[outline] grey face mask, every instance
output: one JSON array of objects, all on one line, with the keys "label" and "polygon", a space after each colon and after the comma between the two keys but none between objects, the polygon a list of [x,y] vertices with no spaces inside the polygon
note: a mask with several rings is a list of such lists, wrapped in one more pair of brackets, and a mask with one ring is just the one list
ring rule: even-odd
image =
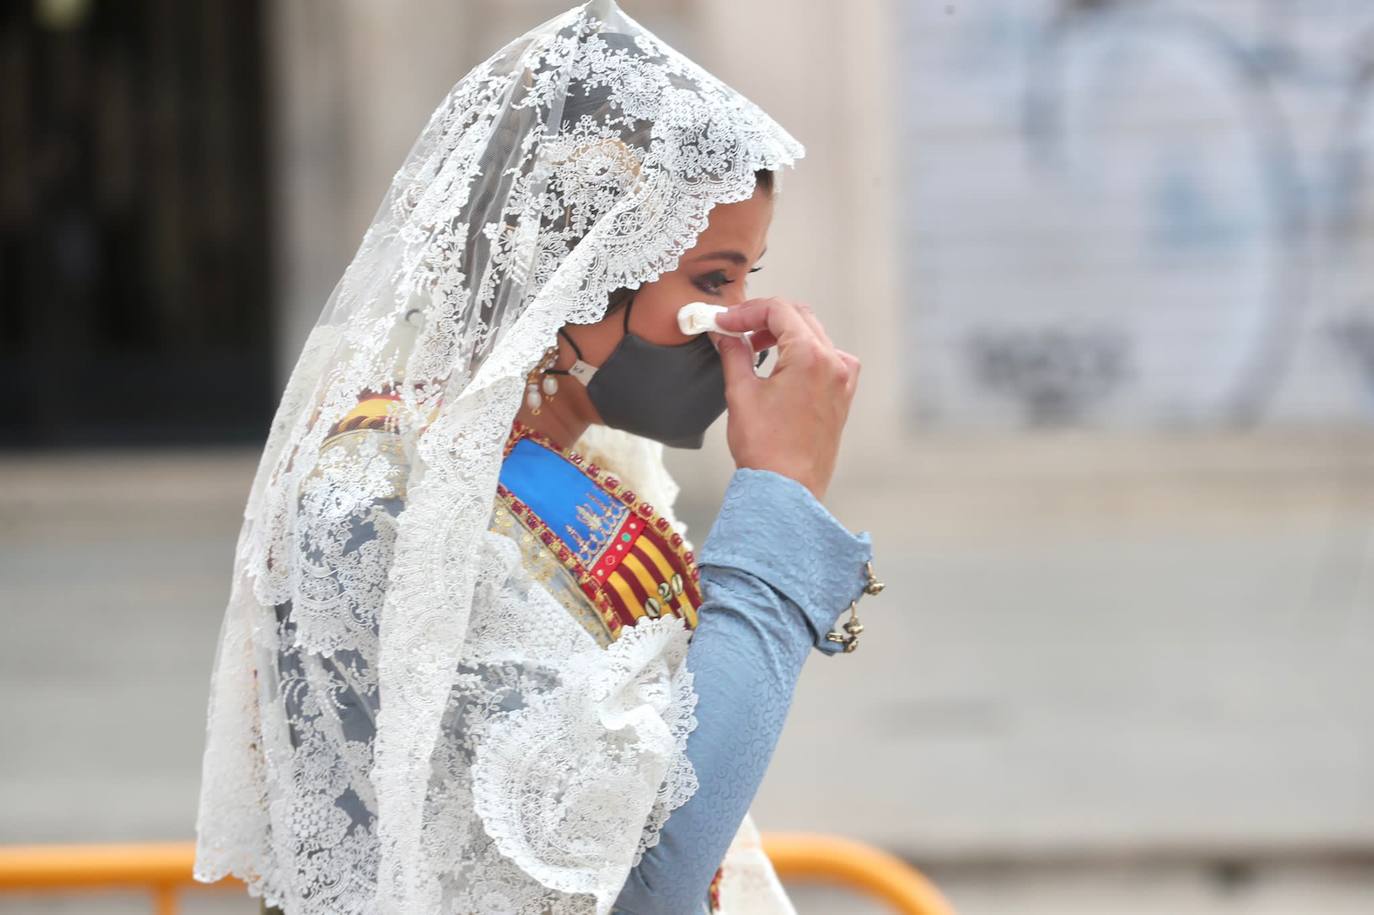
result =
[{"label": "grey face mask", "polygon": [[655,344],[629,331],[628,324],[633,298],[625,305],[624,336],[599,368],[583,362],[581,350],[563,328],[559,330],[579,358],[569,370],[549,369],[550,373],[572,375],[585,385],[590,400],[607,425],[678,448],[699,449],[703,445],[705,431],[726,409],[724,376],[720,356],[704,332],[686,343],[675,345]]}]

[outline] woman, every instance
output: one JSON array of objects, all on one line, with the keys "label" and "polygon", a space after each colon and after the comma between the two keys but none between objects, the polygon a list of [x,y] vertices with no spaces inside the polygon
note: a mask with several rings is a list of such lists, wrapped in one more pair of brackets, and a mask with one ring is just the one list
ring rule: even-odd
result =
[{"label": "woman", "polygon": [[[745,301],[744,279],[763,253],[778,169],[801,155],[801,146],[767,115],[644,30],[609,1],[595,0],[547,22],[499,51],[453,87],[415,144],[307,343],[283,395],[248,502],[212,687],[198,832],[197,879],[236,874],[269,904],[289,913],[791,912],[746,811],[775,745],[797,675],[811,647],[833,654],[855,645],[854,601],[876,591],[868,535],[849,533],[821,506],[859,370],[856,358],[835,348],[807,307],[777,299]],[[677,489],[661,463],[663,444],[693,447],[729,403],[728,444],[739,466],[698,560],[670,508]],[[679,306],[698,300],[729,306],[718,326],[752,336],[686,335],[675,324]],[[755,349],[779,352],[769,377],[755,375]]]}]

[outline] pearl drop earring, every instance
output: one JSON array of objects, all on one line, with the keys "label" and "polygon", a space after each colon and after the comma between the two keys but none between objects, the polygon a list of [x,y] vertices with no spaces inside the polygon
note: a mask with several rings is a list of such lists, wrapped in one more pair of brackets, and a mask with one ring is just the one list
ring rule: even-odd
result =
[{"label": "pearl drop earring", "polygon": [[527,376],[525,400],[533,415],[539,416],[546,394],[550,401],[558,391],[559,387],[557,378],[547,373],[556,363],[559,352],[558,344],[553,344],[544,352],[539,362]]}]

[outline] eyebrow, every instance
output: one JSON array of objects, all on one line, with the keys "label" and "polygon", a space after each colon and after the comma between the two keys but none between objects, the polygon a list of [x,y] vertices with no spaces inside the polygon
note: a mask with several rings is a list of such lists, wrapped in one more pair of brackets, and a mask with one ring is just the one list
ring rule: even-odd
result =
[{"label": "eyebrow", "polygon": [[[736,264],[743,264],[748,262],[748,258],[742,253],[736,250],[731,249],[712,252],[696,256],[692,260],[700,260],[723,259]],[[760,260],[766,252],[766,246],[760,254]]]}]

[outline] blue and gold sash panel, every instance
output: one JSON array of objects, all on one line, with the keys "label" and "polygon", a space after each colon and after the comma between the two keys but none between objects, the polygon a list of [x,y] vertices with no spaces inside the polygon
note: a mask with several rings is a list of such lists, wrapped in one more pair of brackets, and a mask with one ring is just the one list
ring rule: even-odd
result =
[{"label": "blue and gold sash panel", "polygon": [[561,560],[596,607],[612,637],[645,616],[678,615],[694,629],[701,600],[698,570],[692,553],[666,520],[612,474],[576,452],[561,449],[536,430],[517,421],[513,425],[499,477],[498,494],[518,520]]},{"label": "blue and gold sash panel", "polygon": [[341,419],[328,430],[324,439],[325,444],[345,432],[368,429],[372,430],[395,431],[395,419],[400,407],[400,397],[393,393],[379,393],[370,391],[363,394],[356,405]]}]

